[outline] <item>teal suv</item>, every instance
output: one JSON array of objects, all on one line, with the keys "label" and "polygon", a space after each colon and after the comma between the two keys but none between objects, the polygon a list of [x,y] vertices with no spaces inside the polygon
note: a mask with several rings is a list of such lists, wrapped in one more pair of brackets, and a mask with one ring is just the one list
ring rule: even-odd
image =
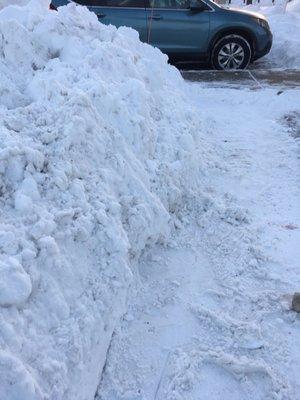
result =
[{"label": "teal suv", "polygon": [[[223,7],[210,0],[73,0],[78,4],[86,6],[97,15],[99,20],[105,24],[112,24],[116,26],[129,26],[138,31],[142,41],[152,44],[168,55],[171,61],[177,62],[182,61],[208,61],[214,69],[246,69],[249,63],[265,55],[270,51],[272,43],[272,35],[267,20],[263,15],[251,12]],[[66,4],[71,0],[53,0],[50,8],[55,8]]]}]

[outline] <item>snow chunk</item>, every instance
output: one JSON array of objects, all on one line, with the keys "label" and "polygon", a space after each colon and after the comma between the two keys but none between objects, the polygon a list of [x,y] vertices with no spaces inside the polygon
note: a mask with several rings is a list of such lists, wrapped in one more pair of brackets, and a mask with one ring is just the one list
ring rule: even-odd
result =
[{"label": "snow chunk", "polygon": [[29,276],[24,270],[21,264],[14,258],[10,257],[5,262],[1,261],[0,264],[0,305],[2,306],[21,305],[27,300],[31,293],[32,289],[31,281]]},{"label": "snow chunk", "polygon": [[36,382],[34,380],[32,376],[19,359],[8,353],[0,350],[0,379],[1,383],[0,388],[0,399],[21,400],[42,400],[43,398],[42,393]]}]

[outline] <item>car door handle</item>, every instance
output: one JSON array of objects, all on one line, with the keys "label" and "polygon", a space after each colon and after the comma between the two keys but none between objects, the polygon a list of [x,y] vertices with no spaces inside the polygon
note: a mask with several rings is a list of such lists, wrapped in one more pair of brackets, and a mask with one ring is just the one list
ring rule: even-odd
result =
[{"label": "car door handle", "polygon": [[104,18],[106,15],[107,14],[99,13],[97,14],[96,14],[98,18]]},{"label": "car door handle", "polygon": [[151,15],[147,18],[149,19],[152,20],[150,19],[156,20],[160,20],[164,18],[160,15]]}]

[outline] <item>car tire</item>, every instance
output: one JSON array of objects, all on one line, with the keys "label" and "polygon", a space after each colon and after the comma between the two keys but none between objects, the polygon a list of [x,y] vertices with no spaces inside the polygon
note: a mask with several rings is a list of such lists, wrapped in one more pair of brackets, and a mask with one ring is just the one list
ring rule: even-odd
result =
[{"label": "car tire", "polygon": [[211,63],[213,68],[218,70],[222,70],[243,69],[247,68],[251,60],[252,54],[251,47],[248,41],[244,37],[237,35],[232,34],[222,37],[214,46],[211,55]]}]

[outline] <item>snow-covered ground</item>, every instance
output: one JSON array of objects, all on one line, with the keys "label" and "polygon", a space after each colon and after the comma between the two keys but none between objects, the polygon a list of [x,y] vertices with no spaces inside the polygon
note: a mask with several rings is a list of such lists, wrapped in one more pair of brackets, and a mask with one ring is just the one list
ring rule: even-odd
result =
[{"label": "snow-covered ground", "polygon": [[300,338],[299,317],[289,310],[291,293],[299,289],[299,202],[299,150],[295,136],[299,135],[299,91],[270,89],[250,90],[211,89],[185,83],[176,69],[168,65],[166,57],[148,45],[140,43],[135,32],[126,28],[117,29],[99,24],[95,15],[74,4],[57,12],[48,11],[48,0],[32,0],[26,7],[3,7],[7,1],[0,2],[0,94],[0,400],[91,400],[101,379],[99,398],[103,400],[193,399],[197,400],[266,399],[297,400]]},{"label": "snow-covered ground", "polygon": [[145,254],[139,266],[140,280],[121,324],[115,333],[98,393],[98,400],[264,400],[268,399],[298,400],[300,393],[299,375],[300,363],[300,318],[290,308],[291,294],[300,288],[299,250],[300,232],[299,143],[296,138],[300,133],[299,119],[300,90],[286,90],[278,96],[278,90],[267,88],[258,90],[210,89],[198,83],[189,86],[197,101],[202,118],[212,122],[207,140],[220,144],[223,156],[221,167],[209,171],[203,190],[206,194],[202,209],[197,209],[197,225],[189,219],[167,248],[159,247]]}]

